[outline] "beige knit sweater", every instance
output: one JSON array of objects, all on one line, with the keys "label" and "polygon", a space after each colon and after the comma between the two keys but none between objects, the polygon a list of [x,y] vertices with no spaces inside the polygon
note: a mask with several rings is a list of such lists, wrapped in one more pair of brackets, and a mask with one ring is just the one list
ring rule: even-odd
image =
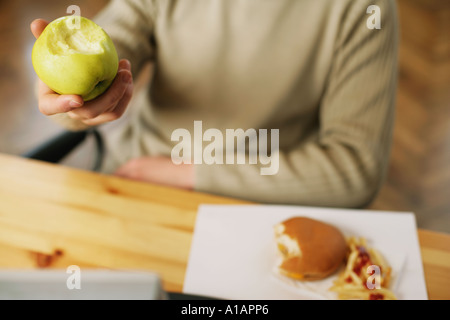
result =
[{"label": "beige knit sweater", "polygon": [[[192,129],[195,120],[203,120],[203,129],[280,129],[280,161],[278,175],[266,176],[260,175],[260,165],[196,165],[195,190],[268,203],[345,207],[362,207],[374,198],[383,180],[389,159],[393,123],[397,74],[397,50],[398,32],[395,0],[113,0],[96,19],[114,40],[121,58],[128,58],[132,63],[134,76],[138,75],[145,63],[151,60],[155,66],[151,86],[134,99],[130,118],[115,133],[107,135],[108,155],[104,171],[109,173],[129,159],[146,155],[169,155],[176,142],[170,141],[173,130],[180,128]],[[367,28],[367,7],[375,4],[381,8],[381,30]]]}]

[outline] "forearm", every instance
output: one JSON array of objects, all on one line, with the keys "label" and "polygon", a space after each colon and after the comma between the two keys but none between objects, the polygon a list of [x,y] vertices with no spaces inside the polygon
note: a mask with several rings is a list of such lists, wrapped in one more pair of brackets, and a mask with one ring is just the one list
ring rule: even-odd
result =
[{"label": "forearm", "polygon": [[[375,157],[372,152],[343,143],[333,142],[322,144],[310,142],[295,151],[279,153],[279,171],[274,175],[261,175],[261,168],[268,167],[260,164],[254,165],[247,164],[243,165],[208,165],[204,164],[195,166],[195,190],[203,192],[207,192],[264,203],[340,207],[362,207],[368,204],[375,196],[381,185],[386,170],[388,157]],[[390,145],[388,140],[380,146],[379,151],[387,155]]]}]

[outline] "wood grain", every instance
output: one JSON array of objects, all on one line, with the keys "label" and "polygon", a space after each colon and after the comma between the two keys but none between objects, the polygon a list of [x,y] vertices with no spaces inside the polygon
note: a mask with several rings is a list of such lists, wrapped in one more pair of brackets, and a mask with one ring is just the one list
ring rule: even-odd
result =
[{"label": "wood grain", "polygon": [[[40,162],[0,154],[0,269],[66,268],[70,265],[77,265],[84,268],[127,269],[146,270],[156,272],[162,276],[164,288],[169,291],[181,292],[188,260],[198,206],[202,204],[249,204],[242,201],[141,183]],[[418,230],[428,290],[430,299],[450,299],[450,235],[427,231]]]},{"label": "wood grain", "polygon": [[[0,249],[5,251],[0,254],[0,266],[21,268],[52,267],[74,264],[107,268],[157,270],[164,280],[165,288],[171,291],[180,291],[182,287],[198,205],[202,203],[239,203],[238,201],[149,185],[62,167],[0,155]],[[45,256],[49,262],[44,264]]]},{"label": "wood grain", "polygon": [[449,274],[450,258],[450,236],[447,234],[438,233],[425,230],[421,230],[419,233],[419,241],[421,245],[421,251],[424,267],[425,277],[428,288],[429,298],[433,300],[450,300],[450,278]]}]

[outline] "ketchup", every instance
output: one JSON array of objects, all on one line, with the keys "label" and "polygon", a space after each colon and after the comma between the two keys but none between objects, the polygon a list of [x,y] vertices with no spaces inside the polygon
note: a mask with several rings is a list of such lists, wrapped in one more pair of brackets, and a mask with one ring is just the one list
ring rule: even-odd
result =
[{"label": "ketchup", "polygon": [[370,294],[369,299],[370,300],[383,300],[384,298],[385,297],[381,294]]},{"label": "ketchup", "polygon": [[355,267],[353,268],[353,272],[359,276],[361,275],[361,271],[364,266],[372,264],[370,258],[369,254],[366,249],[362,246],[357,246],[358,254],[357,261]]}]

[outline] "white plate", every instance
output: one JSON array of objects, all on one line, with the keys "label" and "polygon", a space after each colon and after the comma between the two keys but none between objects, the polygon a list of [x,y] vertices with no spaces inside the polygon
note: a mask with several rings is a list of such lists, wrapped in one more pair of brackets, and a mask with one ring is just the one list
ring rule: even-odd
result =
[{"label": "white plate", "polygon": [[394,276],[393,291],[399,299],[413,300],[427,299],[427,294],[415,219],[413,213],[407,213],[284,206],[221,206],[203,205],[199,209],[183,290],[186,293],[204,295],[225,299],[244,300],[335,299],[335,295],[327,290],[335,276],[318,282],[300,283],[277,275],[273,272],[277,262],[277,257],[273,228],[275,224],[294,216],[305,216],[329,223],[340,229],[345,236],[365,237],[369,245],[380,251],[393,268]]}]

